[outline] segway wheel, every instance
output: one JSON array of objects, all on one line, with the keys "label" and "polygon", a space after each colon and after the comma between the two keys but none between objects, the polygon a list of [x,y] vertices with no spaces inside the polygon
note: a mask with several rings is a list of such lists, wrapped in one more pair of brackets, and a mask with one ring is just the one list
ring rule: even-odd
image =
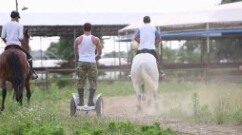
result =
[{"label": "segway wheel", "polygon": [[99,96],[96,101],[95,109],[96,111],[97,116],[102,116],[103,112],[103,100],[101,96]]},{"label": "segway wheel", "polygon": [[70,115],[73,116],[76,114],[76,105],[73,97],[71,98],[70,107]]}]

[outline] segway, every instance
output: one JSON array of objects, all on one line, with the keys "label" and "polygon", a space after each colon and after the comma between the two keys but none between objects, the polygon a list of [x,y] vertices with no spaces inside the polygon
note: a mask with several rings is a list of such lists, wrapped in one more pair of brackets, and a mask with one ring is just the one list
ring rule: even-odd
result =
[{"label": "segway", "polygon": [[72,116],[76,115],[77,112],[81,112],[82,111],[86,112],[87,115],[89,111],[96,111],[97,116],[102,116],[103,112],[103,103],[102,94],[98,94],[95,98],[94,104],[96,105],[92,106],[88,106],[86,103],[84,106],[78,106],[79,101],[79,97],[78,93],[72,93],[72,95],[70,105],[70,115]]}]

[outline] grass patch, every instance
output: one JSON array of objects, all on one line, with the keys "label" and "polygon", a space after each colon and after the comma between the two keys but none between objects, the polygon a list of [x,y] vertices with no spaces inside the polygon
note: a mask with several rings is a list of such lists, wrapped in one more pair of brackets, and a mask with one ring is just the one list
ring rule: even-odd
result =
[{"label": "grass patch", "polygon": [[[52,83],[47,91],[44,87],[39,87],[31,86],[32,95],[31,100],[31,108],[20,107],[12,98],[13,92],[8,92],[6,100],[6,110],[0,114],[0,135],[17,134],[19,135],[24,134],[28,135],[37,134],[59,134],[75,135],[82,134],[103,134],[122,135],[127,134],[131,135],[146,134],[164,134],[168,135],[173,134],[186,134],[173,131],[172,129],[163,129],[158,121],[151,124],[143,124],[124,121],[114,120],[110,118],[97,118],[96,115],[83,115],[76,117],[69,117],[69,107],[71,94],[77,92],[76,85],[75,83],[69,84],[63,87],[56,83]],[[170,82],[161,82],[159,88],[159,103],[161,110],[157,115],[163,118],[173,118],[188,122],[218,124],[225,124],[242,125],[242,84],[228,83],[196,83],[174,80]],[[135,95],[131,81],[123,81],[105,82],[99,81],[96,94],[102,93],[104,97],[113,96]],[[24,107],[26,104],[26,99],[25,92],[23,101]]]}]

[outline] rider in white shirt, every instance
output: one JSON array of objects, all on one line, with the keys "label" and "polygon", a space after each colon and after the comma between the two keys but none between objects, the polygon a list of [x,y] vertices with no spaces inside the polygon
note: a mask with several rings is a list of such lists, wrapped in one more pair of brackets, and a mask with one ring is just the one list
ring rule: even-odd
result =
[{"label": "rider in white shirt", "polygon": [[10,21],[4,25],[3,24],[1,36],[3,41],[4,41],[6,45],[5,50],[9,48],[8,47],[13,45],[15,46],[19,46],[19,49],[26,53],[30,68],[31,69],[30,76],[31,79],[37,79],[38,77],[34,70],[32,68],[32,58],[28,51],[22,47],[21,46],[21,45],[23,41],[23,25],[19,23],[20,16],[18,12],[16,11],[12,11],[10,15],[11,19],[11,21]]},{"label": "rider in white shirt", "polygon": [[150,23],[151,20],[149,16],[145,16],[143,19],[144,25],[137,30],[135,36],[135,41],[137,41],[139,43],[138,50],[136,54],[136,55],[140,53],[149,53],[153,55],[156,58],[157,62],[158,70],[161,78],[165,77],[165,75],[163,71],[161,70],[159,62],[159,58],[156,52],[155,47],[161,40],[161,36],[159,31],[155,28],[157,27],[152,26]]}]

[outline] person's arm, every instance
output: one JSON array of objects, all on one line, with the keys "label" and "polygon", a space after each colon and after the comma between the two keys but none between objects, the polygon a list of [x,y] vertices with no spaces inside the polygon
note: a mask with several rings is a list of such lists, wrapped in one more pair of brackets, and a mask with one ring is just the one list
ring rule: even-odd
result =
[{"label": "person's arm", "polygon": [[74,46],[74,52],[77,57],[78,55],[78,46],[82,41],[82,36],[79,36],[81,37],[77,37],[75,40],[73,48]]},{"label": "person's arm", "polygon": [[2,28],[1,37],[5,44],[6,44],[6,31],[4,25]]},{"label": "person's arm", "polygon": [[24,39],[23,31],[24,27],[23,29],[23,25],[20,24],[18,31],[18,38],[22,45],[24,44],[23,37]]},{"label": "person's arm", "polygon": [[155,45],[159,44],[162,39],[159,31],[157,29],[155,32]]},{"label": "person's arm", "polygon": [[98,37],[94,37],[95,43],[94,43],[96,46],[97,53],[95,57],[96,60],[100,59],[102,54],[102,46],[99,38]]},{"label": "person's arm", "polygon": [[136,31],[134,40],[139,43],[140,43],[140,30],[138,28],[137,31]]}]

